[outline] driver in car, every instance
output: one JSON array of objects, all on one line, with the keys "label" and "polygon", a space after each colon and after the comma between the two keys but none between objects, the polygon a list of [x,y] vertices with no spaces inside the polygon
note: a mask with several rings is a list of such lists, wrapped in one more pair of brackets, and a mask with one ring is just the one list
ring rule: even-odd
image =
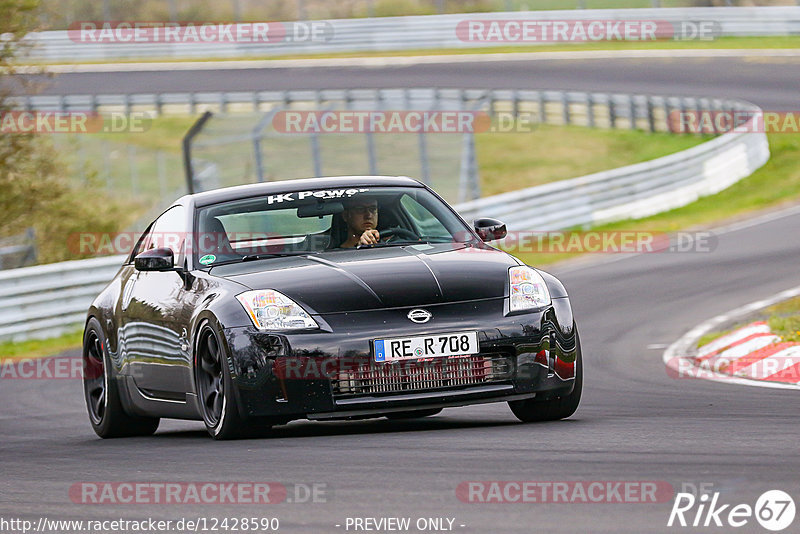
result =
[{"label": "driver in car", "polygon": [[348,204],[342,213],[342,217],[347,226],[347,239],[339,246],[343,248],[351,248],[361,245],[376,245],[380,240],[380,234],[377,229],[378,219],[378,205],[377,200],[366,197],[353,200],[351,204]]}]

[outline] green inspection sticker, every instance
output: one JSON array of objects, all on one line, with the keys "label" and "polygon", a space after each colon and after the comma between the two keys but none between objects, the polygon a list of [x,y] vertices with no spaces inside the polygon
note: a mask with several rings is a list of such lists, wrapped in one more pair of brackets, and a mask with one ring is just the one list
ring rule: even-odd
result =
[{"label": "green inspection sticker", "polygon": [[208,254],[200,258],[199,262],[204,265],[207,265],[212,263],[216,260],[216,256],[212,254]]}]

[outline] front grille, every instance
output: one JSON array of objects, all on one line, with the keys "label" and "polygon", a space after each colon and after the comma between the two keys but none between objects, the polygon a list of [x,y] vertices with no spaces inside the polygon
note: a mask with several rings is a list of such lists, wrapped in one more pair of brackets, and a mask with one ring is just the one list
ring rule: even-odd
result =
[{"label": "front grille", "polygon": [[335,399],[356,396],[395,393],[404,393],[483,384],[509,379],[511,375],[512,367],[511,359],[504,354],[481,354],[468,356],[454,356],[421,360],[411,360],[383,363],[363,361],[359,362],[347,369],[339,370],[332,381],[333,395]]}]

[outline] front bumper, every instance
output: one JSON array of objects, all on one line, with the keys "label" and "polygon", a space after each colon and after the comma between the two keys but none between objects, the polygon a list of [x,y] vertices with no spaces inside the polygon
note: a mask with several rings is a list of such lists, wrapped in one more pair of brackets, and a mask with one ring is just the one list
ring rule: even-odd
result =
[{"label": "front bumper", "polygon": [[[279,420],[366,417],[389,412],[564,395],[573,388],[577,343],[568,299],[554,299],[554,305],[546,310],[514,315],[504,315],[504,298],[425,307],[433,314],[433,320],[424,324],[415,324],[407,318],[408,308],[315,316],[323,330],[283,334],[262,332],[253,327],[226,328],[224,332],[239,406],[245,416],[269,416]],[[480,352],[477,356],[404,362],[400,368],[385,367],[390,364],[373,362],[372,341],[377,339],[464,331],[478,330]]]}]

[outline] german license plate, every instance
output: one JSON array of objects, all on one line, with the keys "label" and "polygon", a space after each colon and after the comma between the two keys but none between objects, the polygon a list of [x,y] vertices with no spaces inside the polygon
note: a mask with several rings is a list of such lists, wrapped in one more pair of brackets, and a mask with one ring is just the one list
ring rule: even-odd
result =
[{"label": "german license plate", "polygon": [[382,362],[459,355],[470,355],[479,353],[478,335],[475,331],[466,332],[435,334],[431,335],[400,338],[379,339],[374,341],[374,347],[375,361]]}]

